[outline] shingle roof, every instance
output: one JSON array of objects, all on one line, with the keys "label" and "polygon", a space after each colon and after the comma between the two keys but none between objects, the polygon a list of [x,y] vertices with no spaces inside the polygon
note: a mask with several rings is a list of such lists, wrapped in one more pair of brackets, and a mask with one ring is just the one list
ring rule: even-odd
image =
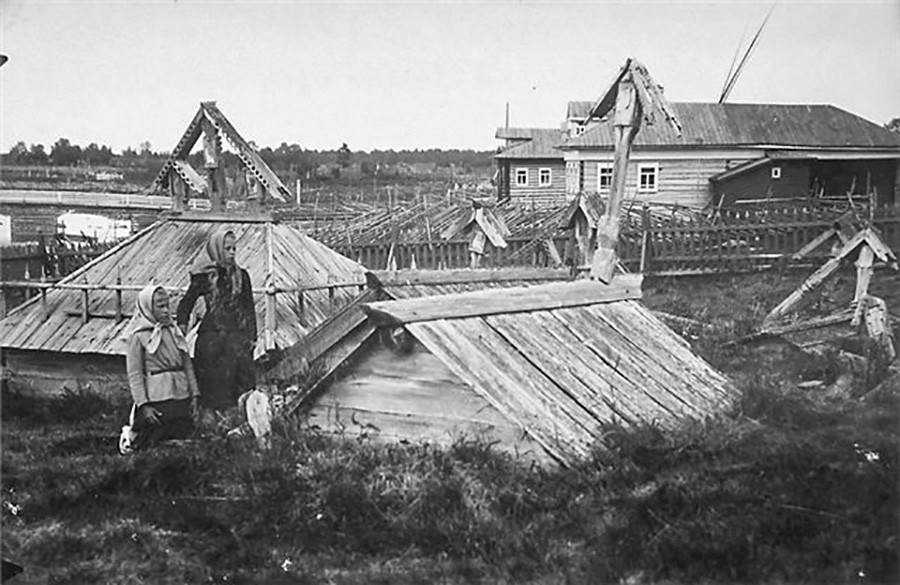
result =
[{"label": "shingle roof", "polygon": [[[830,105],[745,104],[687,103],[671,103],[674,110],[683,127],[683,134],[679,137],[667,124],[643,125],[634,142],[635,148],[652,147],[767,146],[829,148],[875,148],[900,149],[900,135],[854,114]],[[608,119],[578,137],[572,138],[559,147],[565,149],[613,149],[613,123]]]},{"label": "shingle roof", "polygon": [[565,139],[565,132],[560,129],[533,128],[529,129],[530,139],[519,144],[512,145],[496,155],[496,159],[558,159],[562,160],[562,153],[555,147]]}]

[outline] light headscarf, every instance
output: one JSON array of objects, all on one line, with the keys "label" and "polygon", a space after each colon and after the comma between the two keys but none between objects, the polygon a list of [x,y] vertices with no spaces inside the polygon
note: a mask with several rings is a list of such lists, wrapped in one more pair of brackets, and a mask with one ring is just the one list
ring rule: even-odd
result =
[{"label": "light headscarf", "polygon": [[153,313],[153,298],[157,290],[165,290],[161,285],[147,285],[138,294],[135,313],[127,330],[132,334],[142,331],[151,331],[150,337],[144,345],[146,350],[150,353],[155,353],[159,347],[164,329],[170,329],[173,337],[178,348],[186,352],[188,351],[188,344],[183,334],[170,318],[165,322],[158,321]]},{"label": "light headscarf", "polygon": [[223,268],[232,281],[232,295],[236,296],[241,291],[242,279],[240,268],[236,262],[228,263],[225,254],[225,239],[229,234],[236,239],[235,233],[231,230],[212,233],[203,250],[197,257],[190,270],[191,275],[208,274],[215,291],[215,284],[218,274],[217,268]]}]

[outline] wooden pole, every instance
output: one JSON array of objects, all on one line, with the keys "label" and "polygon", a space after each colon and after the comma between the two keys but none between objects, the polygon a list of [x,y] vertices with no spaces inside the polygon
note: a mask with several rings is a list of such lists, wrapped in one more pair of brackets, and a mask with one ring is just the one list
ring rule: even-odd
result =
[{"label": "wooden pole", "polygon": [[615,148],[612,183],[607,208],[598,225],[598,246],[593,259],[590,278],[610,283],[616,263],[616,248],[619,236],[621,208],[624,195],[630,151],[636,134],[639,129],[641,112],[632,75],[628,72],[619,83],[615,106],[614,122]]},{"label": "wooden pole", "polygon": [[275,283],[273,249],[273,224],[269,222],[266,226],[267,268],[267,273],[266,280],[267,288],[265,300],[265,348],[267,352],[275,349],[275,343],[274,336],[276,307],[275,298]]}]

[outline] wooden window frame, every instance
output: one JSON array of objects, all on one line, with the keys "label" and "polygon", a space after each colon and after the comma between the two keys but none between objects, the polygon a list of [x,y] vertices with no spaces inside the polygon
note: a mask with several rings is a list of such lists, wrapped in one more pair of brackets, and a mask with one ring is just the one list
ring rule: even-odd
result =
[{"label": "wooden window frame", "polygon": [[[637,172],[638,172],[637,181],[637,191],[641,193],[657,193],[659,190],[659,167],[658,163],[642,163],[638,165]],[[653,181],[653,187],[648,187],[643,184],[643,176],[645,171],[652,171]]]},{"label": "wooden window frame", "polygon": [[[538,183],[539,187],[552,187],[552,169],[544,167],[538,169]],[[547,181],[544,183],[544,173],[546,172]]]},{"label": "wooden window frame", "polygon": [[[527,186],[529,178],[529,168],[515,168],[515,186],[520,187]],[[524,176],[524,181],[521,183],[519,179],[520,175]]]},{"label": "wooden window frame", "polygon": [[[613,167],[612,163],[604,162],[597,162],[597,193],[608,193],[611,191],[612,181],[612,171]],[[609,180],[607,185],[604,187],[601,181],[602,171],[604,171],[608,169],[608,176]]]}]

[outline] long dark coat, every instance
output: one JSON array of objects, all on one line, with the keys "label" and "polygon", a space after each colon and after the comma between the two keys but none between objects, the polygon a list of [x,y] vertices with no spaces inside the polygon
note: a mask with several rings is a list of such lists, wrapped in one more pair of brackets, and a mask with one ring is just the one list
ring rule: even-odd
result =
[{"label": "long dark coat", "polygon": [[240,269],[242,281],[241,292],[237,295],[232,295],[232,283],[224,268],[217,266],[216,291],[212,288],[210,275],[206,273],[192,274],[189,289],[179,303],[177,310],[177,323],[184,330],[187,326],[191,312],[198,298],[203,295],[206,306],[206,312],[201,322],[195,347],[194,365],[199,387],[201,405],[221,410],[237,405],[239,395],[255,386],[255,369],[253,355],[257,334],[257,325],[250,278],[246,270]]}]

